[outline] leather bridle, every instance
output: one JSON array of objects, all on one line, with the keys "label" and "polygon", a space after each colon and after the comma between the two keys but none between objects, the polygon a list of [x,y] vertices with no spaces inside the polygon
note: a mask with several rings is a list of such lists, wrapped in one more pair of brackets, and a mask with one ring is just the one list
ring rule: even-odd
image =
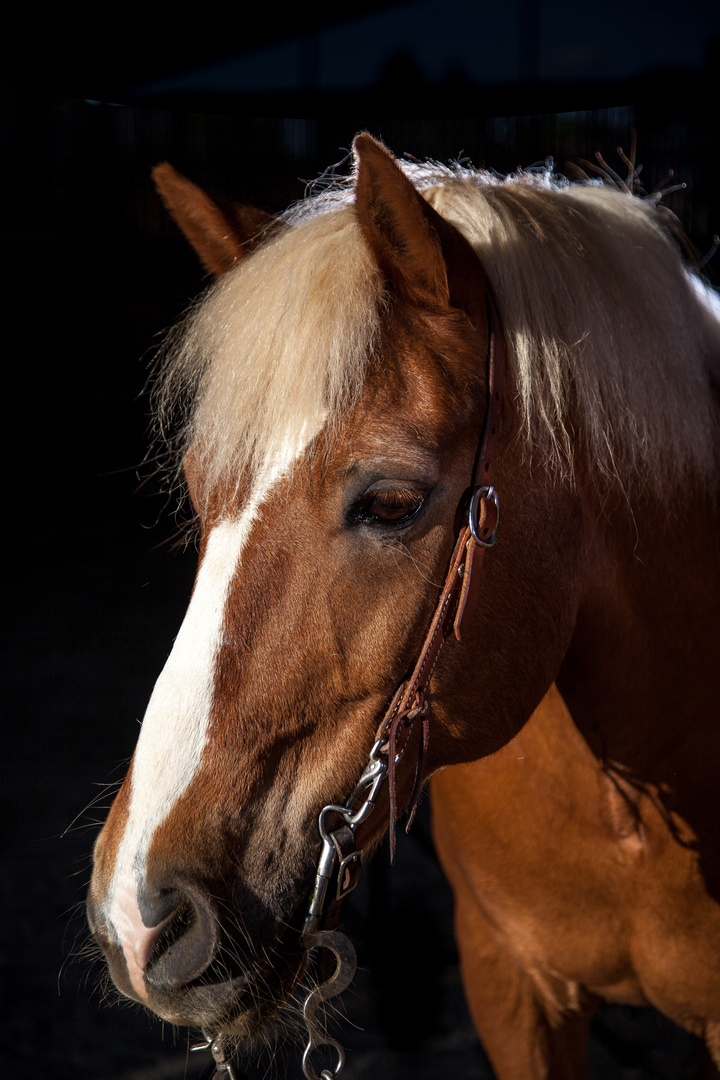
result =
[{"label": "leather bridle", "polygon": [[[471,483],[462,496],[457,517],[460,526],[442,590],[433,617],[416,662],[409,676],[400,684],[377,731],[370,758],[357,787],[344,806],[325,806],[318,820],[323,846],[303,936],[338,925],[340,902],[355,887],[361,871],[362,853],[356,849],[355,832],[371,811],[385,778],[389,787],[391,856],[394,852],[397,808],[395,768],[405,752],[416,721],[421,720],[422,727],[408,827],[412,822],[422,786],[424,758],[428,740],[430,699],[427,691],[442,648],[453,632],[459,642],[466,634],[478,596],[480,571],[485,549],[495,544],[499,518],[499,497],[492,483],[502,406],[506,361],[504,340],[495,303],[488,288],[485,301],[488,331],[487,362],[487,401],[483,431],[475,458]],[[339,828],[330,829],[327,822],[334,813],[344,821]],[[330,878],[336,879],[335,895],[326,907]]]},{"label": "leather bridle", "polygon": [[409,827],[412,823],[423,783],[423,766],[429,731],[429,710],[428,687],[442,648],[453,630],[457,640],[462,641],[470,624],[479,592],[479,577],[485,549],[495,544],[499,520],[499,495],[492,484],[505,378],[505,345],[494,300],[489,290],[485,292],[488,332],[487,365],[487,404],[483,432],[475,459],[472,481],[461,501],[459,519],[464,522],[458,534],[443,587],[434,615],[412,674],[398,689],[376,735],[376,739],[386,738],[388,743],[388,778],[391,809],[390,828],[391,854],[394,854],[396,807],[395,764],[406,748],[416,720],[421,719],[422,729],[414,789],[410,802]]},{"label": "leather bridle", "polygon": [[[370,815],[386,778],[389,790],[391,858],[394,854],[397,807],[395,770],[407,747],[416,721],[422,724],[408,826],[412,824],[423,783],[424,759],[428,741],[430,699],[427,691],[442,648],[453,632],[459,642],[467,632],[479,591],[479,575],[485,549],[495,544],[499,519],[499,497],[492,482],[502,407],[506,360],[504,340],[495,304],[488,288],[486,295],[488,338],[486,362],[487,376],[487,401],[484,425],[474,464],[471,483],[462,496],[456,519],[461,522],[443,587],[432,620],[413,670],[398,688],[381,723],[365,769],[353,793],[344,805],[326,805],[319,815],[319,830],[322,842],[314,887],[300,942],[305,950],[326,949],[335,957],[335,971],[307,995],[302,1009],[309,1035],[302,1062],[305,1080],[335,1080],[343,1070],[345,1059],[344,1047],[327,1035],[315,1016],[321,1003],[341,993],[351,982],[356,968],[355,949],[349,939],[337,930],[342,902],[359,881],[364,853],[356,848],[356,830]],[[312,1056],[322,1050],[336,1054],[335,1066],[316,1073]],[[340,818],[341,824],[330,829],[329,820]]]},{"label": "leather bridle", "polygon": [[[307,995],[302,1009],[309,1035],[303,1059],[303,1072],[307,1080],[335,1080],[344,1068],[345,1052],[338,1042],[328,1037],[315,1015],[320,1005],[343,991],[351,982],[357,965],[354,947],[345,935],[337,931],[341,904],[357,883],[361,874],[363,853],[356,845],[356,829],[367,819],[387,778],[389,791],[391,855],[394,851],[397,808],[395,770],[407,747],[416,721],[421,720],[422,728],[408,826],[412,823],[423,782],[424,759],[428,741],[430,699],[427,691],[442,648],[452,633],[461,642],[467,631],[479,592],[479,575],[485,549],[495,544],[499,518],[499,498],[493,483],[494,462],[501,416],[506,361],[504,340],[493,298],[486,290],[486,309],[488,332],[487,358],[487,402],[484,425],[474,464],[471,483],[462,496],[457,519],[461,522],[443,587],[432,620],[413,670],[398,688],[381,723],[366,766],[356,788],[344,805],[328,805],[320,812],[319,829],[322,842],[315,883],[300,941],[305,950],[324,949],[335,955],[335,971]],[[216,1066],[215,1078],[238,1080],[226,1053],[224,1036],[205,1033],[206,1041],[192,1049],[211,1050]],[[323,1049],[336,1055],[335,1065],[316,1073],[311,1057]],[[330,829],[329,820],[341,820],[341,825]]]}]

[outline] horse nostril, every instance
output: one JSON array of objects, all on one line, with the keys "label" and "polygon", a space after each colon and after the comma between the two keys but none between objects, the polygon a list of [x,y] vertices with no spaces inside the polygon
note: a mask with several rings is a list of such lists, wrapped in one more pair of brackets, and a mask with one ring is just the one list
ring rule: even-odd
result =
[{"label": "horse nostril", "polygon": [[176,890],[170,890],[167,895],[158,898],[157,904],[152,906],[153,914],[163,912],[159,922],[163,922],[154,941],[144,973],[145,982],[159,990],[173,990],[185,985],[201,975],[214,959],[217,948],[217,930],[216,921],[209,907],[201,901]]},{"label": "horse nostril", "polygon": [[178,888],[167,888],[151,889],[145,882],[138,888],[138,906],[144,925],[150,928],[155,927],[166,920],[182,905],[185,896]]}]

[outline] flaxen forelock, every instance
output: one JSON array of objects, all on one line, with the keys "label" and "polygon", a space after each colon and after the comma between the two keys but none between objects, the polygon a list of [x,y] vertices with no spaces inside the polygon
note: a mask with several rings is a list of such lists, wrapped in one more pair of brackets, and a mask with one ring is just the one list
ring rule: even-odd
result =
[{"label": "flaxen forelock", "polygon": [[[544,170],[501,179],[470,168],[400,163],[428,201],[466,236],[482,260],[500,311],[527,449],[533,458],[571,478],[578,453],[598,477],[619,481],[626,490],[647,484],[657,490],[695,469],[706,476],[713,465],[713,422],[707,376],[720,354],[720,327],[702,300],[702,292],[680,268],[680,256],[650,203],[600,184],[569,184]],[[167,350],[156,390],[157,414],[162,428],[178,402],[187,413],[179,444],[201,454],[207,488],[300,453],[327,422],[336,422],[358,398],[385,304],[384,286],[355,219],[350,178],[291,208],[276,235],[211,288]],[[717,352],[708,357],[704,327],[713,323]]]}]

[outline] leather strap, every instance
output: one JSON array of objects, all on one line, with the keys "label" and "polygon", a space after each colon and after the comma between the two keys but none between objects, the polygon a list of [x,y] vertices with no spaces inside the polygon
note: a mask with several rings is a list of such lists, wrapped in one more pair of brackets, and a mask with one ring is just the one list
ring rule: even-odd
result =
[{"label": "leather strap", "polygon": [[[489,331],[488,348],[488,402],[482,442],[476,462],[473,483],[474,492],[485,487],[493,490],[493,476],[504,390],[506,361],[505,344],[497,312],[492,296],[488,290],[486,294],[486,307]],[[466,543],[467,558],[462,571],[462,588],[454,624],[455,637],[460,642],[470,622],[479,591],[479,573],[487,543],[494,536],[498,525],[499,503],[485,498],[480,501],[480,517],[475,531],[485,543],[477,543],[472,537],[464,535],[471,532],[469,523],[458,538]]]},{"label": "leather strap", "polygon": [[486,294],[488,334],[487,370],[487,406],[484,426],[475,461],[471,486],[464,492],[459,515],[468,521],[460,530],[451,558],[444,585],[420,654],[411,674],[398,688],[378,730],[377,739],[387,740],[389,765],[388,777],[391,808],[390,844],[392,858],[395,850],[396,787],[395,766],[406,747],[416,721],[422,719],[422,733],[408,827],[412,824],[423,781],[423,767],[429,732],[429,704],[427,690],[443,645],[453,630],[458,641],[462,641],[470,623],[479,592],[479,579],[485,548],[494,543],[498,523],[499,501],[492,483],[503,396],[506,359],[504,341],[495,304],[489,290]]}]

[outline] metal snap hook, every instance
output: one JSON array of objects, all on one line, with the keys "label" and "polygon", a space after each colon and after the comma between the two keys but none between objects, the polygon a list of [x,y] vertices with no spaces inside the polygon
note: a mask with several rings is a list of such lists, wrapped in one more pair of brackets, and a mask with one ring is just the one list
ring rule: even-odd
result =
[{"label": "metal snap hook", "polygon": [[215,1064],[215,1071],[213,1075],[213,1080],[243,1080],[243,1076],[235,1073],[232,1065],[227,1059],[224,1047],[224,1038],[221,1032],[212,1036],[203,1030],[205,1041],[190,1047],[191,1052],[209,1050]]}]

